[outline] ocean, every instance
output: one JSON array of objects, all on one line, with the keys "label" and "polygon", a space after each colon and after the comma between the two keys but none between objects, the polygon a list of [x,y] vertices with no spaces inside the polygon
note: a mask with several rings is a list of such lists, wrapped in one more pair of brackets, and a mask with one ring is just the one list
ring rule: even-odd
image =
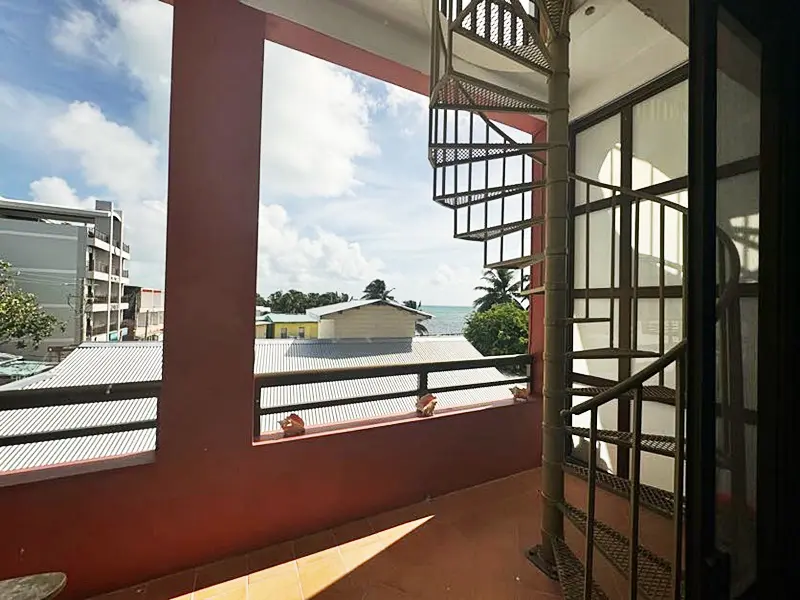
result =
[{"label": "ocean", "polygon": [[462,334],[466,318],[472,311],[472,307],[454,306],[439,306],[423,305],[422,310],[435,316],[431,319],[423,322],[431,335],[454,334]]}]

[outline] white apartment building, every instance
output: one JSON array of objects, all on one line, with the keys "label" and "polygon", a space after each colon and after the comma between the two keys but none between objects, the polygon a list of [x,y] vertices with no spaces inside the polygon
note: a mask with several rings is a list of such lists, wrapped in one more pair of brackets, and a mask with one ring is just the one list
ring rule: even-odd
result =
[{"label": "white apartment building", "polygon": [[126,285],[124,291],[124,302],[128,305],[123,314],[123,329],[127,331],[124,340],[142,340],[159,341],[163,340],[164,320],[164,294],[162,290]]},{"label": "white apartment building", "polygon": [[108,201],[96,201],[94,210],[58,206],[0,198],[0,258],[12,264],[18,287],[34,294],[42,307],[61,321],[65,330],[57,330],[36,349],[27,348],[24,353],[36,356],[56,355],[59,349],[86,341],[113,341],[122,339],[126,332],[122,326],[122,313],[127,307],[123,297],[124,286],[129,282],[128,265],[130,249],[123,239],[123,214]]}]

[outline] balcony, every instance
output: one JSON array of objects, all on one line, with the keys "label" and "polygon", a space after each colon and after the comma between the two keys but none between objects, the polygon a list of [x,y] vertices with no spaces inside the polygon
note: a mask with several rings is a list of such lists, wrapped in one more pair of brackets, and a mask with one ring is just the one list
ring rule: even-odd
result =
[{"label": "balcony", "polygon": [[[212,439],[196,430],[204,407],[192,402],[193,428],[186,428],[173,407],[156,400],[169,392],[159,381],[0,392],[10,430],[0,432],[0,464],[12,470],[0,475],[5,490],[0,499],[17,502],[46,488],[72,490],[87,519],[80,528],[88,532],[111,517],[115,533],[100,545],[92,534],[83,558],[56,541],[42,554],[54,557],[71,579],[65,598],[83,598],[168,575],[168,579],[148,586],[154,599],[159,585],[187,582],[185,570],[235,555],[234,564],[267,569],[275,548],[242,557],[253,549],[312,534],[293,543],[288,565],[311,563],[341,552],[382,554],[373,564],[403,564],[421,543],[432,552],[442,526],[449,532],[440,549],[456,543],[459,529],[475,522],[463,508],[479,513],[495,501],[504,520],[502,556],[512,555],[506,585],[551,585],[512,548],[535,542],[535,472],[498,483],[487,496],[479,486],[455,501],[446,494],[538,467],[538,437],[530,435],[540,421],[538,401],[512,402],[507,387],[527,381],[527,376],[505,376],[469,384],[471,371],[529,364],[528,355],[459,361],[261,375],[250,378],[250,399],[226,400],[223,413],[214,411]],[[268,392],[277,388],[300,389],[323,382],[330,388],[353,378],[368,393],[362,397],[309,399],[303,404],[272,406]],[[345,416],[370,405],[380,413],[390,400],[408,403],[404,415],[383,411],[381,422],[340,422],[335,429],[314,425],[315,415],[336,407]],[[288,412],[303,414],[309,426],[305,435],[283,439],[275,434],[275,421]],[[134,514],[144,506],[154,527],[170,529],[174,534],[156,544],[130,542],[150,530]],[[427,389],[443,401],[433,416],[426,418],[413,413],[416,396]],[[199,587],[220,584],[222,575],[233,577],[232,587],[243,582],[224,565],[200,570]],[[447,399],[457,393],[497,389],[494,401],[461,406]],[[441,565],[443,585],[458,563],[449,551],[428,563],[431,568]],[[530,502],[532,507],[527,528],[513,535],[511,517]],[[43,414],[69,406],[73,420],[43,425]],[[228,494],[204,494],[183,478],[193,472],[204,481],[203,488],[228,489]],[[435,506],[435,513],[416,517],[411,525],[391,521]],[[48,520],[69,509],[69,502],[54,511],[51,504],[42,517]],[[382,516],[373,515],[441,496],[436,500]],[[241,504],[240,497],[269,499],[270,511],[257,502]],[[352,581],[339,572],[329,593]],[[492,529],[486,521],[487,529],[475,532],[474,549]],[[229,457],[222,463],[205,462],[220,450]],[[265,581],[290,567],[263,572]],[[11,533],[33,541],[24,528]],[[355,519],[361,523],[330,531]],[[37,569],[35,558],[24,570]],[[483,571],[484,585],[493,580]],[[79,540],[70,535],[70,549]],[[388,389],[380,396],[369,392]]]},{"label": "balcony", "polygon": [[103,242],[107,245],[109,242],[109,236],[102,232],[95,229],[89,229],[88,234],[89,238],[95,239]]}]

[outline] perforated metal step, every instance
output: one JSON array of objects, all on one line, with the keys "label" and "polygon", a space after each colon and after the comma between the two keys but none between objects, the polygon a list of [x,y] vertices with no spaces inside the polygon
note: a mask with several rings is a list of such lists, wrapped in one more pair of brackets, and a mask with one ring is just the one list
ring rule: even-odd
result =
[{"label": "perforated metal step", "polygon": [[[641,439],[641,449],[644,451],[674,458],[676,450],[676,441],[674,436],[664,436],[648,434],[642,434]],[[632,447],[633,441],[633,434],[629,432],[625,432],[613,430],[597,430],[597,440],[623,447]],[[574,435],[588,439],[591,431],[587,428],[575,427],[566,426],[566,431]]]},{"label": "perforated metal step", "polygon": [[611,348],[599,348],[595,349],[590,349],[567,352],[567,358],[596,359],[642,358],[657,358],[661,355],[655,352],[631,349]]},{"label": "perforated metal step", "polygon": [[454,236],[457,239],[472,241],[481,241],[493,239],[542,224],[544,220],[543,216],[531,219],[483,228],[459,233]]},{"label": "perforated metal step", "polygon": [[[553,549],[555,555],[559,581],[562,591],[565,600],[584,600],[585,569],[583,565],[563,540],[556,538],[552,538]],[[592,582],[592,600],[608,600],[607,596],[596,582]]]},{"label": "perforated metal step", "polygon": [[534,114],[547,114],[550,110],[547,102],[497,86],[457,72],[452,72],[438,81],[431,94],[431,107],[443,109],[458,109],[485,112],[510,112]]},{"label": "perforated metal step", "polygon": [[[667,599],[670,595],[672,565],[666,560],[640,545],[637,550],[638,558],[638,589],[643,596],[651,600]],[[629,556],[630,540],[614,529],[601,521],[594,519],[594,536],[595,546],[622,575],[627,578],[629,570]],[[558,506],[568,519],[580,531],[585,534],[588,521],[586,513],[564,502]]]},{"label": "perforated metal step", "polygon": [[456,192],[434,196],[433,200],[442,205],[451,208],[460,208],[485,202],[492,200],[523,193],[546,186],[545,182],[530,182],[473,190]]},{"label": "perforated metal step", "polygon": [[[675,502],[673,493],[654,487],[642,484],[640,491],[641,506],[664,517],[672,518]],[[629,499],[631,482],[629,480],[598,469],[596,473],[596,480],[600,488]],[[571,462],[565,462],[562,469],[567,473],[588,481],[588,468]]]},{"label": "perforated metal step", "polygon": [[508,142],[490,143],[464,142],[466,143],[429,143],[429,161],[432,167],[444,167],[467,164],[474,162],[504,158],[510,158],[527,155],[531,155],[548,150],[553,145],[546,143],[525,144]]},{"label": "perforated metal step", "polygon": [[[642,399],[653,401],[674,401],[676,393],[673,389],[662,386],[642,386]],[[592,387],[577,387],[566,390],[567,395],[574,396],[592,397],[611,389],[611,386],[601,387],[590,386]],[[620,396],[628,398],[632,397],[632,393]]]},{"label": "perforated metal step", "polygon": [[543,262],[545,259],[545,253],[539,253],[537,254],[524,256],[485,264],[484,267],[487,269],[513,268],[520,269],[534,265]]},{"label": "perforated metal step", "polygon": [[549,66],[549,55],[540,38],[537,22],[523,9],[518,0],[480,0],[471,3],[464,11],[462,18],[451,25],[452,31],[497,52],[522,65],[546,75],[551,73]]}]

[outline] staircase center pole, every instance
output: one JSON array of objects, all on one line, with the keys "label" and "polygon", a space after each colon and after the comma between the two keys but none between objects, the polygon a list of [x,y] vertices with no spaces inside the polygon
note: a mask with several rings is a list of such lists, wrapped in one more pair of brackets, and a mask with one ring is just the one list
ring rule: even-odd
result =
[{"label": "staircase center pole", "polygon": [[568,150],[569,134],[569,11],[549,45],[552,73],[548,85],[550,111],[548,121],[548,136],[551,147],[548,152],[546,169],[547,191],[545,207],[545,265],[544,278],[545,296],[544,351],[542,488],[543,498],[541,559],[551,565],[555,564],[552,537],[563,538],[563,516],[557,505],[564,500],[564,475],[562,467],[565,450],[563,419],[560,413],[566,406],[566,337],[565,320],[568,316],[568,264],[568,180],[569,158]]}]

